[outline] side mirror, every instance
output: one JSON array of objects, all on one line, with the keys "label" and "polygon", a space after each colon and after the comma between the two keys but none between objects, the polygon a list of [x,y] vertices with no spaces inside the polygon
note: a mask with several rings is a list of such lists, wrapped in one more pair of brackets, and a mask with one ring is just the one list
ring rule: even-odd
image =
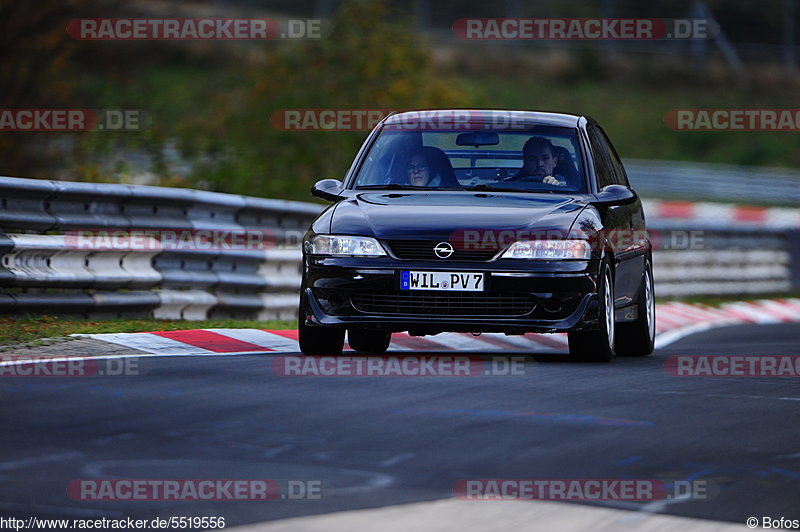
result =
[{"label": "side mirror", "polygon": [[622,205],[634,202],[638,198],[634,191],[624,186],[616,184],[605,186],[599,193],[595,195],[596,200],[591,203],[598,205],[605,206]]},{"label": "side mirror", "polygon": [[334,179],[323,179],[314,184],[311,189],[311,195],[329,201],[338,201],[344,198],[343,192],[343,184],[341,181]]}]

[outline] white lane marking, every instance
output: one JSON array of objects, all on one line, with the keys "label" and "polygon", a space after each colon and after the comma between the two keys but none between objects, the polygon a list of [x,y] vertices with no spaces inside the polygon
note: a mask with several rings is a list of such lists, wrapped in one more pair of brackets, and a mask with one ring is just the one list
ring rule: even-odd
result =
[{"label": "white lane marking", "polygon": [[385,474],[369,471],[365,471],[346,469],[338,469],[349,474],[354,472],[367,475],[367,480],[365,484],[343,488],[329,488],[324,491],[328,495],[350,495],[354,494],[367,493],[388,487],[395,483],[395,478]]},{"label": "white lane marking", "polygon": [[764,395],[747,395],[735,394],[713,393],[705,393],[699,394],[691,392],[681,391],[662,391],[654,393],[661,395],[695,395],[703,397],[715,398],[738,399],[762,399],[784,401],[800,401],[800,397],[782,396],[777,397]]},{"label": "white lane marking", "polygon": [[[742,318],[735,314],[742,314],[753,319],[758,323],[774,323],[782,321],[772,313],[767,312],[765,308],[746,302],[724,303],[720,310],[720,319],[697,323],[693,325],[669,330],[659,333],[656,338],[656,348],[662,348],[687,336],[712,329],[725,326],[745,322]],[[800,321],[800,315],[790,317],[795,321]],[[727,309],[733,311],[723,318]]]},{"label": "white lane marking", "polygon": [[707,322],[662,332],[655,337],[655,349],[661,349],[683,338],[700,332],[703,332],[726,325],[721,323]]},{"label": "white lane marking", "polygon": [[72,335],[73,336],[87,336],[91,338],[121,345],[143,351],[155,354],[171,353],[188,354],[217,354],[212,351],[190,345],[185,343],[161,336],[149,333],[102,333],[104,334]]},{"label": "white lane marking", "polygon": [[294,448],[294,445],[287,444],[274,448],[265,450],[262,454],[262,457],[267,458],[271,458]]},{"label": "white lane marking", "polygon": [[259,356],[279,354],[282,353],[258,351],[241,351],[243,352],[209,353],[149,353],[145,352],[134,354],[117,354],[59,357],[37,358],[31,361],[31,357],[5,360],[0,361],[0,366],[9,366],[36,363],[34,364],[47,363],[96,360],[133,358],[185,357],[198,356]]},{"label": "white lane marking", "polygon": [[[129,469],[161,470],[165,467],[181,467],[194,466],[198,462],[192,459],[176,460],[148,459],[138,460],[117,460],[95,461],[84,464],[79,473],[84,478],[90,478],[101,479],[118,477],[112,472],[122,468]],[[355,478],[358,484],[342,488],[326,488],[324,494],[329,495],[347,495],[361,493],[367,493],[391,486],[395,483],[396,479],[388,474],[365,470],[333,467],[334,474]],[[260,464],[269,467],[270,462],[264,462]],[[227,462],[217,462],[217,464],[227,464]],[[288,465],[281,462],[280,465]],[[215,462],[205,462],[210,464]]]},{"label": "white lane marking", "polygon": [[681,494],[671,499],[664,499],[651,501],[646,503],[635,513],[629,514],[623,517],[621,521],[628,522],[638,522],[646,518],[646,514],[656,514],[664,512],[670,505],[679,504],[684,502],[688,502],[694,500],[691,493],[686,494]]},{"label": "white lane marking", "polygon": [[147,353],[140,354],[112,355],[81,356],[61,357],[34,357],[26,355],[18,358],[7,358],[0,361],[0,367],[36,363],[53,363],[75,361],[82,361],[94,359],[129,358],[134,358],[140,356],[148,356],[146,357],[157,356]]},{"label": "white lane marking", "polygon": [[82,453],[75,451],[65,451],[67,452],[55,453],[36,457],[5,462],[0,463],[0,471],[5,471],[17,469],[25,467],[30,467],[45,463],[70,459],[80,457]]},{"label": "white lane marking", "polygon": [[413,453],[405,453],[389,458],[379,462],[379,465],[386,467],[392,466],[405,460],[413,458],[417,454]]}]

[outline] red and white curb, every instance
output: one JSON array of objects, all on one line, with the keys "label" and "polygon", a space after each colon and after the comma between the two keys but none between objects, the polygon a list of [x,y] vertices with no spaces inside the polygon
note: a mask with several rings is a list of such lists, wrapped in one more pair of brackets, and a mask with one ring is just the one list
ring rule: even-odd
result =
[{"label": "red and white curb", "polygon": [[[296,330],[222,329],[203,329],[153,332],[78,335],[125,346],[149,354],[162,356],[273,353],[295,353],[299,351]],[[800,299],[776,299],[726,303],[719,307],[678,302],[672,302],[658,305],[656,324],[656,347],[662,347],[691,334],[727,325],[777,323],[800,321]],[[489,352],[506,351],[563,352],[568,349],[566,334],[528,334],[517,336],[489,333],[476,336],[465,333],[444,333],[434,336],[412,337],[404,333],[394,333],[389,351],[470,351]]]},{"label": "red and white curb", "polygon": [[[81,335],[121,345],[147,353],[164,356],[183,355],[204,355],[270,353],[295,353],[299,351],[296,330],[222,329],[203,329],[197,330],[164,331],[145,333],[122,333]],[[426,351],[430,352],[463,351],[562,351],[568,348],[565,334],[544,335],[540,334],[529,334],[518,336],[506,336],[502,334],[485,334],[478,337],[460,333],[443,333],[435,336],[413,337],[405,333],[394,333],[389,351]],[[349,350],[349,346],[345,345],[345,350]]]},{"label": "red and white curb", "polygon": [[800,228],[800,209],[785,207],[771,207],[703,202],[675,201],[643,200],[643,205],[649,220],[668,221],[672,220],[694,222],[706,222],[716,224],[782,229]]}]

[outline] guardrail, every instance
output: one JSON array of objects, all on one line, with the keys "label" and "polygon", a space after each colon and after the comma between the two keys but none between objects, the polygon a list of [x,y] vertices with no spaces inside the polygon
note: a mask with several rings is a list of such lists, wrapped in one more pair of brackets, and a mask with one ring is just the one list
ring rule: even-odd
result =
[{"label": "guardrail", "polygon": [[[44,312],[56,314],[150,315],[159,318],[195,320],[209,318],[288,319],[295,318],[301,274],[299,238],[321,209],[317,204],[265,199],[194,190],[127,185],[66,182],[0,177],[0,313],[22,314]],[[687,204],[645,202],[649,228],[662,239],[654,253],[654,278],[659,296],[780,292],[800,288],[800,223],[782,212],[737,217],[735,208],[728,217]]]},{"label": "guardrail", "polygon": [[757,202],[767,204],[800,205],[800,170],[787,168],[753,167],[714,163],[634,159],[624,159],[624,165],[639,194],[652,197],[692,198],[693,202],[699,200],[732,202]]},{"label": "guardrail", "polygon": [[765,207],[697,202],[643,200],[654,247],[654,280],[657,294],[662,297],[674,297],[698,295],[765,294],[800,290],[800,210],[780,207]]},{"label": "guardrail", "polygon": [[673,249],[669,246],[654,249],[653,257],[654,279],[658,297],[678,297],[690,295],[715,295],[780,293],[800,289],[800,261],[798,232],[761,229],[738,229],[702,228],[697,226],[689,231],[674,229],[663,223],[649,224],[660,228],[661,233],[669,235],[680,235],[678,245]]},{"label": "guardrail", "polygon": [[200,319],[222,317],[265,319],[287,319],[296,316],[301,254],[298,239],[321,209],[317,204],[265,199],[194,190],[128,185],[66,182],[0,177],[0,312],[17,314],[44,312],[59,314],[140,314],[173,319]]}]

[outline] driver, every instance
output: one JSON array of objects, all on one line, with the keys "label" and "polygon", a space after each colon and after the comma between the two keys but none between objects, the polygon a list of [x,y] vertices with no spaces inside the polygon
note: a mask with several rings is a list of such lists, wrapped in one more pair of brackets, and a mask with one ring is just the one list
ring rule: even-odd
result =
[{"label": "driver", "polygon": [[558,162],[554,155],[554,151],[552,143],[549,139],[539,136],[529,138],[523,146],[523,165],[519,172],[514,176],[508,179],[510,181],[531,177],[537,179],[546,184],[561,186],[565,186],[567,183],[566,178],[554,172]]}]

